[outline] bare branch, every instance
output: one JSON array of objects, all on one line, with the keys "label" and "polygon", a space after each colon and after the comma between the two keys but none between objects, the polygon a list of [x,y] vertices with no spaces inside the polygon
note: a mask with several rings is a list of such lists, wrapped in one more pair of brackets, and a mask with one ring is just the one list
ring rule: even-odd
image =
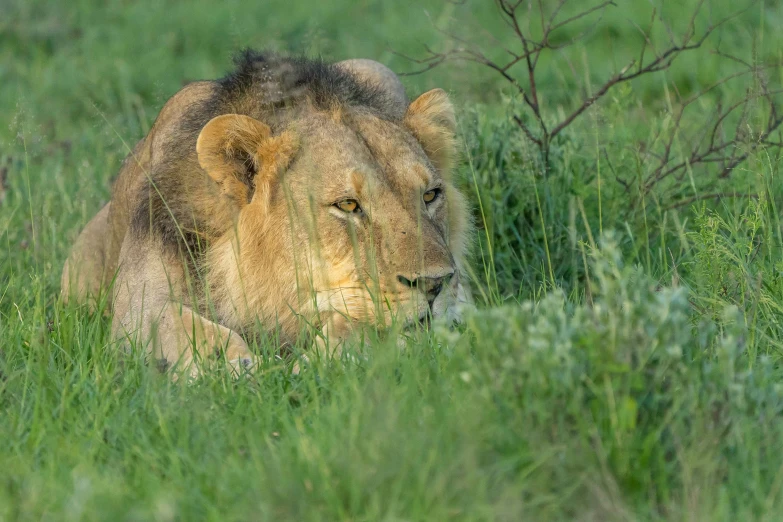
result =
[{"label": "bare branch", "polygon": [[626,77],[626,72],[634,65],[635,61],[631,61],[625,68],[602,85],[594,94],[583,101],[581,105],[563,120],[555,126],[551,133],[551,137],[555,137],[565,128],[569,125],[580,115],[608,92],[616,84],[636,77],[644,73],[638,72]]},{"label": "bare branch", "polygon": [[546,32],[550,33],[571,23],[588,16],[594,12],[601,11],[610,6],[616,7],[616,2],[609,0],[597,5],[567,19],[552,26],[547,28],[549,30]]},{"label": "bare branch", "polygon": [[[537,66],[541,56],[570,46],[596,28],[597,22],[580,35],[559,43],[552,43],[554,32],[596,15],[601,18],[608,9],[616,6],[615,0],[599,0],[559,20],[569,0],[557,0],[548,15],[543,0],[494,0],[502,19],[516,41],[515,45],[506,46],[493,33],[486,39],[505,52],[505,58],[497,61],[459,35],[438,29],[454,46],[449,50],[437,51],[425,46],[426,55],[420,59],[406,58],[411,62],[423,66],[418,70],[404,74],[419,74],[451,61],[469,61],[493,70],[514,88],[524,102],[521,114],[511,114],[512,119],[527,139],[538,147],[544,161],[545,169],[549,169],[549,153],[553,140],[618,85],[645,76],[668,70],[681,55],[701,49],[717,30],[758,4],[760,0],[750,0],[749,5],[717,21],[707,20],[707,26],[699,33],[697,21],[706,2],[699,0],[687,19],[685,30],[678,36],[659,11],[652,8],[649,27],[644,29],[632,21],[642,37],[638,55],[591,92],[585,93],[572,109],[555,122],[541,99]],[[669,125],[656,131],[638,151],[651,160],[646,165],[646,178],[639,181],[642,196],[667,177],[681,180],[695,165],[714,165],[712,172],[726,177],[759,146],[783,147],[783,140],[771,136],[783,128],[783,115],[776,97],[783,92],[769,88],[765,70],[783,68],[783,63],[756,64],[717,49],[710,52],[742,68],[689,95],[681,94],[677,83],[670,83],[676,102]],[[749,75],[753,76],[756,93],[748,91],[739,101],[721,103],[694,125],[685,112],[705,95],[734,80],[740,81]],[[748,139],[754,100],[764,100],[765,125],[752,141]],[[662,49],[655,45],[652,37],[656,24],[662,24],[668,37]],[[675,206],[703,199],[723,197],[721,193],[715,192],[695,199],[678,201]],[[615,176],[618,182],[629,190],[633,181]],[[565,54],[562,58],[577,76],[576,69]]]},{"label": "bare branch", "polygon": [[541,144],[541,140],[535,136],[533,134],[529,128],[516,114],[513,118],[514,120],[529,140],[536,144],[540,146]]},{"label": "bare branch", "polygon": [[720,193],[710,193],[686,198],[676,202],[664,208],[664,210],[670,210],[687,206],[693,203],[710,199],[737,198],[759,199],[757,194]]}]

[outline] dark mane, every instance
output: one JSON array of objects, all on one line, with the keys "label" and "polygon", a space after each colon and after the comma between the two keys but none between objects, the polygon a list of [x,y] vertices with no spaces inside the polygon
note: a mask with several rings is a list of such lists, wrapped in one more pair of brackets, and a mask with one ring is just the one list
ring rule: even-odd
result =
[{"label": "dark mane", "polygon": [[235,106],[267,112],[276,109],[294,106],[307,97],[316,108],[325,110],[339,105],[360,106],[373,112],[380,118],[393,119],[393,102],[387,92],[371,84],[360,82],[353,76],[333,65],[318,59],[311,59],[300,56],[291,57],[269,52],[261,52],[245,49],[234,57],[235,70],[217,82],[221,86],[223,101]]}]

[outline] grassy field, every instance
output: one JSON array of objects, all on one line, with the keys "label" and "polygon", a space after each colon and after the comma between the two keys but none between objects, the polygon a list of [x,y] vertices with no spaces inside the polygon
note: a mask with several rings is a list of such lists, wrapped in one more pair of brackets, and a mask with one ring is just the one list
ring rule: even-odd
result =
[{"label": "grassy field", "polygon": [[[696,166],[643,192],[634,181],[649,175],[652,163],[639,144],[671,129],[672,104],[734,72],[738,64],[709,51],[714,48],[757,64],[781,58],[783,5],[775,0],[757,3],[663,73],[644,76],[609,92],[555,141],[545,175],[534,150],[511,118],[523,110],[504,80],[483,66],[453,62],[404,80],[411,94],[439,85],[450,91],[459,109],[462,156],[459,173],[477,220],[472,286],[479,306],[457,330],[437,325],[399,350],[394,340],[376,340],[364,358],[318,363],[299,376],[276,357],[272,339],[256,347],[267,356],[257,377],[236,382],[220,370],[190,385],[174,384],[141,361],[120,356],[110,340],[108,319],[60,302],[58,277],[70,243],[109,196],[112,179],[129,147],[145,134],[165,100],[188,80],[219,77],[228,70],[232,53],[245,46],[300,52],[336,60],[352,57],[377,58],[401,73],[418,67],[394,52],[422,57],[425,43],[442,50],[449,42],[433,25],[453,32],[497,55],[516,42],[491,1],[337,0],[326,2],[7,0],[0,5],[0,246],[0,520],[689,520],[783,520],[783,188],[778,150],[750,145],[766,118],[762,104],[751,104],[742,148],[749,158],[726,177]],[[558,120],[635,54],[653,10],[670,21],[672,32],[688,31],[688,12],[697,3],[621,0],[602,17],[577,21],[574,30],[594,29],[572,47],[541,59],[539,86],[546,114]],[[677,161],[687,157],[688,136],[703,118],[754,87],[752,77],[718,86],[694,106],[671,152]],[[742,1],[706,0],[697,29],[741,7]],[[773,69],[768,82],[779,89],[783,74]]]}]

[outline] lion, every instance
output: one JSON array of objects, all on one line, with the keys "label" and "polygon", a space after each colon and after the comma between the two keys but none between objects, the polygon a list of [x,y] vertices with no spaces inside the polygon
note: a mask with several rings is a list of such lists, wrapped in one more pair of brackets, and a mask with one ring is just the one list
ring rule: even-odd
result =
[{"label": "lion", "polygon": [[457,319],[460,306],[471,303],[465,272],[470,224],[466,200],[452,180],[456,125],[454,107],[443,89],[429,90],[409,103],[398,76],[376,61],[358,59],[336,63],[248,50],[235,57],[235,69],[221,80],[190,82],[165,103],[149,133],[129,152],[114,183],[111,200],[88,223],[76,241],[62,271],[62,299],[93,305],[102,293],[109,292],[112,335],[124,345],[143,345],[146,354],[198,376],[198,362],[222,357],[236,370],[254,367],[257,361],[247,341],[261,330],[279,330],[283,343],[293,343],[310,328],[323,346],[332,346],[337,354],[342,343],[358,325],[423,324],[434,318]]}]

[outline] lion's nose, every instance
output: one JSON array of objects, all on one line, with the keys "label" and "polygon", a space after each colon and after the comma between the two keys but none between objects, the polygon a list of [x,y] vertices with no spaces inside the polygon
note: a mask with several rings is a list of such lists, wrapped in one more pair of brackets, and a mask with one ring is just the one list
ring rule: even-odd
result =
[{"label": "lion's nose", "polygon": [[445,286],[446,288],[454,274],[453,271],[443,275],[435,277],[423,276],[411,279],[399,274],[397,278],[400,283],[411,288],[418,288],[426,294],[429,305],[432,306],[435,300]]}]

